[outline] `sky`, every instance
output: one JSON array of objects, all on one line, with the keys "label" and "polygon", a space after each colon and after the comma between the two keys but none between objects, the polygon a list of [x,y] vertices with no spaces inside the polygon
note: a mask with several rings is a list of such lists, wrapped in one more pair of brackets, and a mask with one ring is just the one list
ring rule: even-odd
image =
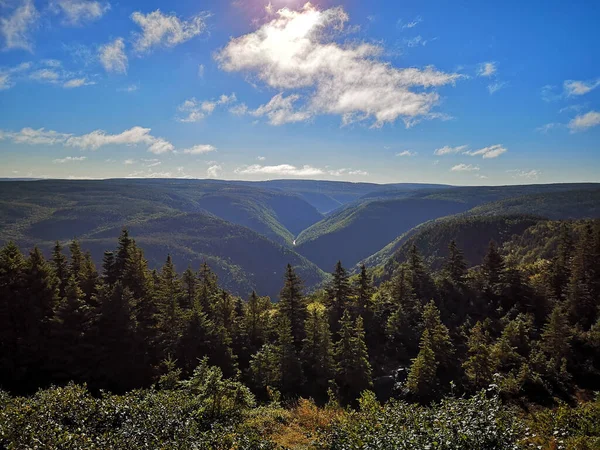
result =
[{"label": "sky", "polygon": [[313,0],[248,0],[180,1],[0,0],[0,177],[69,178],[208,178],[257,180],[291,178],[378,182],[422,182],[461,185],[486,185],[600,181],[600,2],[592,1],[537,0],[493,2],[449,0]]}]

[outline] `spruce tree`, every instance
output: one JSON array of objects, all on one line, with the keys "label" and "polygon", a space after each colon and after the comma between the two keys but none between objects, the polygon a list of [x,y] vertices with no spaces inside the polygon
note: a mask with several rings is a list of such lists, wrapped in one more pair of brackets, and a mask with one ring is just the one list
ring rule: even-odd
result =
[{"label": "spruce tree", "polygon": [[464,286],[465,281],[467,274],[467,263],[462,252],[453,239],[448,246],[448,255],[444,267],[444,275],[454,284],[460,287]]},{"label": "spruce tree", "polygon": [[341,261],[338,261],[332,276],[332,280],[326,290],[328,298],[330,318],[330,325],[333,332],[337,333],[339,329],[339,323],[344,313],[350,305],[351,289],[348,273],[347,272],[342,265]]},{"label": "spruce tree", "polygon": [[59,283],[59,298],[63,298],[65,295],[66,286],[68,281],[69,275],[69,266],[67,258],[63,253],[61,244],[57,240],[53,249],[52,258],[52,263],[55,274],[58,279]]},{"label": "spruce tree", "polygon": [[321,303],[312,303],[307,307],[308,313],[305,323],[305,337],[303,341],[302,354],[302,361],[304,366],[306,377],[310,382],[308,387],[310,395],[317,397],[323,397],[326,392],[329,380],[333,378],[333,370],[334,366],[333,355],[333,348],[326,309]]},{"label": "spruce tree", "polygon": [[279,387],[283,393],[292,395],[300,390],[303,380],[302,368],[292,333],[292,328],[288,316],[282,314],[278,319],[276,333],[277,331],[277,348],[280,378],[279,383]]},{"label": "spruce tree", "polygon": [[189,265],[186,270],[183,274],[181,279],[182,283],[183,290],[183,294],[181,297],[181,306],[183,309],[190,310],[194,306],[197,295],[198,286],[198,282],[196,276]]},{"label": "spruce tree", "polygon": [[492,378],[496,364],[494,360],[491,344],[491,338],[488,332],[484,328],[481,322],[477,322],[471,331],[468,341],[468,358],[463,364],[467,378],[474,389],[481,389],[486,387],[492,382]]},{"label": "spruce tree", "polygon": [[576,248],[572,263],[571,275],[568,288],[568,294],[569,312],[574,322],[580,325],[583,330],[587,332],[598,316],[598,298],[594,298],[594,276],[593,274],[595,266],[599,264],[598,260],[594,260],[594,238],[592,225],[588,222],[585,226]]},{"label": "spruce tree", "polygon": [[366,267],[363,263],[362,265],[355,289],[355,301],[354,310],[355,316],[362,316],[368,323],[368,319],[372,315],[371,298],[374,290],[371,278],[368,274]]},{"label": "spruce tree", "polygon": [[70,276],[74,276],[79,283],[83,279],[84,260],[84,255],[81,248],[79,241],[75,238],[69,245],[70,256],[69,271]]},{"label": "spruce tree", "polygon": [[298,351],[301,347],[302,341],[304,337],[304,321],[306,317],[306,306],[304,301],[302,281],[295,272],[292,266],[288,263],[285,274],[284,285],[280,293],[280,300],[278,306],[279,310],[282,315],[286,316],[290,323],[292,336],[293,336],[295,347]]},{"label": "spruce tree", "polygon": [[426,400],[430,398],[436,390],[438,382],[437,377],[438,362],[433,349],[429,331],[426,329],[423,333],[420,344],[420,350],[418,355],[412,362],[406,383],[406,387],[409,393],[414,396],[421,399]]},{"label": "spruce tree", "polygon": [[340,322],[339,339],[336,343],[334,352],[336,365],[336,381],[343,399],[347,402],[352,402],[359,396],[362,391],[368,389],[372,386],[371,375],[372,370],[369,361],[368,352],[364,337],[363,319],[359,316],[353,324],[350,313],[346,310],[344,313]]}]

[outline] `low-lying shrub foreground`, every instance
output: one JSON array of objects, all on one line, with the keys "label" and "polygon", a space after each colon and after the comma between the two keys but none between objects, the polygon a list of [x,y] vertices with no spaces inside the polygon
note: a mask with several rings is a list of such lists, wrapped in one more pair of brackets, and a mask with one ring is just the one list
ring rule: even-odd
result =
[{"label": "low-lying shrub foreground", "polygon": [[600,449],[600,398],[574,407],[564,406],[527,413],[514,407],[504,405],[494,389],[484,390],[470,398],[447,398],[428,407],[395,400],[381,405],[370,390],[363,392],[356,409],[342,408],[334,399],[321,408],[310,400],[301,399],[283,407],[274,391],[271,403],[258,406],[250,390],[240,382],[224,378],[220,369],[210,366],[204,359],[189,380],[179,381],[177,371],[169,372],[152,389],[135,390],[121,396],[102,392],[95,396],[84,386],[72,384],[41,390],[31,397],[14,397],[0,391],[0,448],[7,449],[272,449],[288,448],[309,449],[450,449],[456,450],[551,449]]}]

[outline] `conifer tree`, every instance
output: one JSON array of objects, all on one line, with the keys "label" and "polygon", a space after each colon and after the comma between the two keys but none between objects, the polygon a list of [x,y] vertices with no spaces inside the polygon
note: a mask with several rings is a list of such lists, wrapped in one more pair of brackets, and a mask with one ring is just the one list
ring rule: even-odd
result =
[{"label": "conifer tree", "polygon": [[79,283],[83,277],[84,257],[79,241],[75,238],[69,245],[70,256],[69,272],[70,276],[74,276]]},{"label": "conifer tree", "polygon": [[441,369],[450,369],[453,365],[453,360],[454,348],[450,338],[448,328],[442,323],[439,310],[432,301],[424,307],[422,322],[424,330],[428,330],[431,347],[435,355],[436,360],[439,364]]},{"label": "conifer tree", "polygon": [[198,282],[196,276],[189,265],[185,272],[183,273],[181,281],[182,281],[183,293],[181,300],[181,306],[183,309],[190,310],[194,306],[197,295],[198,286]]},{"label": "conifer tree", "polygon": [[452,240],[449,245],[448,250],[448,255],[444,267],[444,275],[454,284],[460,287],[464,286],[467,273],[467,263],[462,252],[459,248],[454,240]]},{"label": "conifer tree", "polygon": [[181,311],[179,305],[180,288],[177,274],[170,255],[169,255],[166,262],[163,266],[160,273],[159,278],[156,321],[159,334],[160,347],[163,353],[163,358],[174,354],[177,343],[181,333]]},{"label": "conifer tree", "polygon": [[437,375],[438,364],[432,346],[429,330],[425,329],[421,338],[419,355],[412,362],[406,383],[406,387],[410,394],[414,396],[425,400],[430,398],[437,388]]},{"label": "conifer tree", "polygon": [[410,274],[413,293],[417,300],[424,303],[435,296],[435,287],[432,279],[426,268],[421,255],[416,245],[413,245],[410,250],[408,257],[408,269]]},{"label": "conifer tree", "polygon": [[259,297],[254,290],[248,301],[244,311],[245,317],[244,319],[245,323],[244,327],[247,335],[248,342],[247,346],[250,354],[254,354],[266,343],[269,325],[269,321],[268,312],[271,307],[271,303],[269,299],[264,297]]},{"label": "conifer tree", "polygon": [[282,315],[278,318],[277,327],[277,348],[280,378],[279,382],[279,386],[282,392],[286,394],[292,394],[299,391],[302,385],[303,379],[302,368],[292,333],[292,329],[290,321],[287,315]]},{"label": "conifer tree", "polygon": [[553,258],[551,272],[551,288],[555,298],[560,301],[564,300],[567,295],[570,274],[571,260],[574,246],[569,227],[564,221],[560,226],[560,232],[558,248],[555,257]]},{"label": "conifer tree", "polygon": [[477,322],[471,331],[468,341],[468,358],[463,364],[467,378],[472,386],[476,389],[481,389],[486,387],[492,382],[492,378],[496,364],[494,360],[491,344],[491,337],[481,322]]},{"label": "conifer tree", "polygon": [[599,264],[598,260],[594,260],[594,238],[592,225],[588,222],[585,226],[576,248],[572,263],[572,270],[568,288],[568,292],[569,312],[574,322],[578,323],[584,331],[587,331],[596,320],[598,316],[598,298],[594,298],[593,273],[595,266]]},{"label": "conifer tree", "polygon": [[311,395],[316,396],[323,396],[327,389],[329,380],[333,378],[333,370],[334,366],[333,355],[333,348],[326,309],[321,303],[312,303],[307,307],[308,313],[305,323],[305,336],[301,354],[306,376],[310,382],[308,387]]},{"label": "conifer tree", "polygon": [[559,377],[563,371],[561,367],[565,365],[569,362],[572,353],[571,348],[572,331],[568,321],[567,316],[561,305],[557,305],[551,313],[543,329],[539,343],[539,347],[547,359],[547,366],[552,376]]},{"label": "conifer tree", "polygon": [[115,255],[112,251],[105,251],[103,257],[102,272],[102,278],[104,283],[109,286],[113,286],[117,281],[119,277],[117,270]]},{"label": "conifer tree", "polygon": [[346,309],[340,322],[339,339],[335,346],[334,352],[336,365],[336,381],[339,387],[342,398],[348,402],[354,401],[360,394],[364,390],[369,389],[372,385],[371,376],[372,370],[369,361],[367,348],[365,342],[363,321],[360,315],[353,324],[349,313]]},{"label": "conifer tree", "polygon": [[55,274],[58,279],[59,283],[59,298],[63,298],[65,295],[66,285],[68,281],[69,275],[69,268],[68,261],[66,257],[63,253],[61,244],[57,240],[53,249],[52,258],[52,263]]},{"label": "conifer tree", "polygon": [[356,294],[355,297],[355,303],[354,308],[355,316],[362,316],[367,322],[372,313],[371,298],[374,291],[371,278],[368,274],[366,267],[363,263],[362,265],[355,289]]},{"label": "conifer tree", "polygon": [[341,261],[338,261],[332,276],[332,280],[327,289],[330,317],[330,325],[333,332],[337,333],[339,329],[339,323],[344,313],[350,305],[351,289],[348,273],[347,272],[342,265]]},{"label": "conifer tree", "polygon": [[304,302],[302,281],[295,272],[292,266],[287,264],[283,288],[280,293],[280,301],[278,305],[279,310],[282,315],[286,316],[290,323],[292,336],[293,336],[295,347],[298,351],[301,347],[302,341],[304,337],[304,322],[306,315],[306,306]]},{"label": "conifer tree", "polygon": [[209,319],[213,319],[213,314],[214,304],[218,295],[218,284],[216,276],[205,261],[201,266],[198,273],[199,286],[198,289],[198,301],[202,309]]},{"label": "conifer tree", "polygon": [[205,313],[197,307],[194,307],[188,316],[181,338],[178,343],[177,355],[177,359],[182,368],[184,374],[190,374],[197,365],[199,359],[209,354],[212,343],[211,340],[211,325]]}]

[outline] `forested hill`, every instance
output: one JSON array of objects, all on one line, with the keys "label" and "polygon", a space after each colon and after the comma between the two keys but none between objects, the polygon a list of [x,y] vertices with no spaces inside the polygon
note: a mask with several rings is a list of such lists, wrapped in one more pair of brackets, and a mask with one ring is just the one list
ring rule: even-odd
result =
[{"label": "forested hill", "polygon": [[[480,261],[466,261],[460,245],[451,240],[446,251],[429,249],[433,254],[444,255],[438,270],[431,270],[414,244],[388,280],[376,286],[365,269],[353,277],[338,263],[324,289],[308,294],[299,275],[290,264],[281,271],[278,303],[255,292],[242,298],[224,289],[208,264],[178,272],[169,256],[158,271],[148,269],[144,252],[125,230],[106,252],[98,271],[77,240],[71,243],[68,255],[57,245],[48,261],[37,248],[24,255],[12,242],[0,248],[0,446],[7,448],[289,448],[383,448],[436,448],[442,438],[448,448],[509,450],[535,448],[596,449],[600,440],[600,404],[592,399],[600,384],[600,220],[554,222],[541,219],[500,249],[491,241]],[[160,222],[141,225],[159,231],[173,224]],[[506,218],[503,227],[521,223],[519,219]],[[476,231],[467,218],[463,225]]]}]

